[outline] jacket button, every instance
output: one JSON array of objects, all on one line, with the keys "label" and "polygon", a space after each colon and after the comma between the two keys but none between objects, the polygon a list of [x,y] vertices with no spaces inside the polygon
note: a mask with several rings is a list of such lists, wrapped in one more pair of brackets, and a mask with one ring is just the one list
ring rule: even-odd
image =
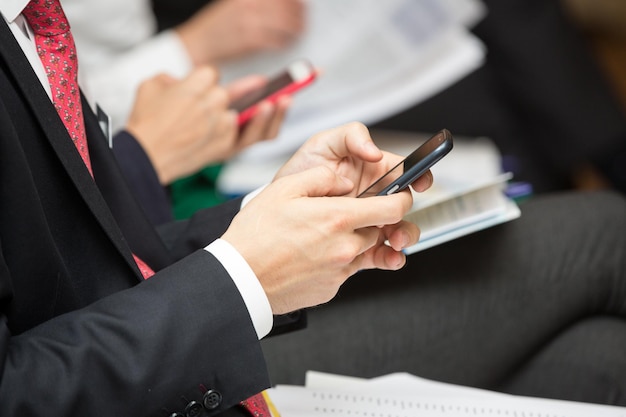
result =
[{"label": "jacket button", "polygon": [[204,410],[201,404],[195,401],[190,401],[192,402],[188,403],[185,409],[185,416],[188,417],[198,417],[202,415]]},{"label": "jacket button", "polygon": [[183,414],[178,412],[171,413],[169,417],[187,417]]},{"label": "jacket button", "polygon": [[204,407],[208,410],[212,410],[218,407],[221,403],[222,399],[222,395],[217,391],[213,390],[209,390],[204,394],[203,399],[203,403]]}]

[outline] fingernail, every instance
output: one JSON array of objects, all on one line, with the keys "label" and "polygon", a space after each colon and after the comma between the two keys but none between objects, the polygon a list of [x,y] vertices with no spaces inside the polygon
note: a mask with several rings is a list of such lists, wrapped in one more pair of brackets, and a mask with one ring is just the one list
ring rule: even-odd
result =
[{"label": "fingernail", "polygon": [[269,102],[267,101],[263,101],[265,102],[260,103],[258,112],[264,116],[268,116],[272,113],[273,109],[273,105]]},{"label": "fingernail", "polygon": [[366,141],[364,145],[366,151],[371,152],[379,152],[379,150],[377,146],[372,142],[370,141]]}]

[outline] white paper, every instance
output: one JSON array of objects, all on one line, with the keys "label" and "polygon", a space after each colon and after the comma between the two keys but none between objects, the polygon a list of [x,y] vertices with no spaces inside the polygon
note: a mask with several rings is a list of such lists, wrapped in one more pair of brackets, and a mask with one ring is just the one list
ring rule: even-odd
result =
[{"label": "white paper", "polygon": [[465,28],[482,17],[485,7],[476,0],[316,0],[307,2],[308,12],[307,32],[291,49],[281,52],[266,52],[222,66],[222,77],[225,82],[253,73],[272,75],[296,59],[308,58],[323,74],[308,88],[294,95],[294,101],[277,139],[255,145],[240,155],[240,159],[259,160],[293,152],[303,141],[316,132],[352,121],[371,124],[416,104],[443,90],[481,65],[484,58],[484,46]]},{"label": "white paper", "polygon": [[352,417],[358,416],[429,417],[449,416],[460,417],[494,417],[499,416],[538,417],[626,417],[626,408],[568,401],[563,401],[517,396],[439,382],[417,377],[406,373],[397,373],[374,378],[369,380],[330,374],[307,372],[307,387],[285,386],[278,386],[267,391],[282,417],[319,417],[323,416]]},{"label": "white paper", "polygon": [[319,417],[323,416],[344,417],[366,416],[397,417],[490,417],[513,416],[554,417],[626,417],[626,408],[583,403],[501,395],[485,398],[458,398],[451,396],[446,398],[424,396],[417,393],[413,395],[399,395],[378,391],[378,393],[355,393],[338,390],[315,390],[293,386],[279,386],[268,391],[281,417]]}]

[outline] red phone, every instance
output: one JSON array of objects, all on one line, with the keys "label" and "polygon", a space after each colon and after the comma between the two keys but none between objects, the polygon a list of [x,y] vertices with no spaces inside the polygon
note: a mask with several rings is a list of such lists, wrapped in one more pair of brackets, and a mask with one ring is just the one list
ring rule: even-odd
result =
[{"label": "red phone", "polygon": [[232,103],[230,108],[239,112],[238,123],[242,125],[255,115],[258,110],[258,106],[261,101],[268,100],[274,103],[282,96],[292,94],[313,82],[317,75],[316,71],[312,65],[308,60],[302,59],[292,63],[283,71],[279,74],[271,78],[266,85],[258,90],[250,92]]}]

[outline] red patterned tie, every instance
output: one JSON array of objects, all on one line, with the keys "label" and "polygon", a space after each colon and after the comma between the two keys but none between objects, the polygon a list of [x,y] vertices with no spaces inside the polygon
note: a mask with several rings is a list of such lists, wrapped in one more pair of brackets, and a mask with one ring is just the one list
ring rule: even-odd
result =
[{"label": "red patterned tie", "polygon": [[34,31],[38,54],[43,64],[51,89],[53,103],[67,130],[90,173],[91,167],[85,134],[83,114],[77,77],[78,64],[75,46],[68,22],[58,0],[31,0],[22,13]]},{"label": "red patterned tie", "polygon": [[140,258],[133,254],[133,257],[144,279],[147,279],[154,275],[155,272],[143,261]]},{"label": "red patterned tie", "polygon": [[262,393],[260,393],[253,396],[248,399],[241,402],[241,405],[254,417],[272,417],[269,407]]},{"label": "red patterned tie", "polygon": [[[37,51],[45,70],[51,90],[53,103],[69,134],[89,171],[93,176],[86,139],[80,94],[77,78],[78,64],[75,46],[68,21],[58,0],[31,0],[22,12],[35,34],[35,42],[37,46]],[[142,275],[146,279],[154,275],[154,271],[137,256],[133,255]]]}]

